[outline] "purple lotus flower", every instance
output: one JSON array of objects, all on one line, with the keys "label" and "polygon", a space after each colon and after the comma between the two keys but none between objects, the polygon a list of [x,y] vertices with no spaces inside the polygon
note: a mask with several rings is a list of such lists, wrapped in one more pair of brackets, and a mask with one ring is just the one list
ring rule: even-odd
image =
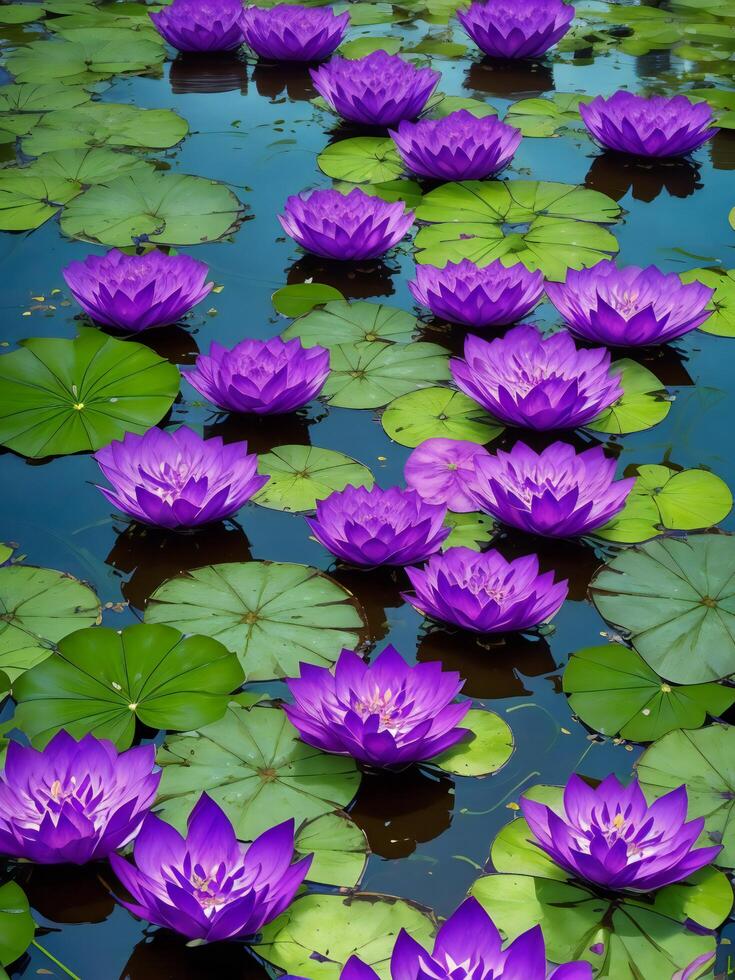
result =
[{"label": "purple lotus flower", "polygon": [[520,325],[501,338],[488,342],[470,334],[465,340],[464,359],[454,358],[450,361],[450,369],[458,387],[497,418],[510,425],[546,430],[584,426],[623,395],[619,374],[610,374],[610,353],[604,348],[578,351],[569,333],[560,332],[545,339],[536,326]]},{"label": "purple lotus flower", "polygon": [[42,751],[10,741],[4,771],[0,776],[0,854],[43,864],[73,863],[78,865],[105,858],[134,838],[154,801],[160,779],[160,772],[155,771],[155,747],[151,745],[134,748],[119,754],[112,742],[97,739],[90,734],[77,741],[63,729],[55,735]]},{"label": "purple lotus flower", "polygon": [[585,125],[595,139],[603,146],[623,153],[656,158],[682,156],[691,152],[713,137],[719,131],[713,127],[713,113],[707,102],[693,103],[685,96],[680,95],[670,98],[662,96],[647,97],[619,90],[608,99],[598,96],[589,103],[580,103],[579,110]]},{"label": "purple lotus flower", "polygon": [[485,2],[474,1],[467,10],[457,10],[457,16],[465,31],[485,54],[495,59],[528,59],[540,57],[567,33],[575,14],[574,7],[559,0],[489,0]]},{"label": "purple lotus flower", "polygon": [[132,902],[117,900],[135,915],[154,924],[168,928],[189,938],[211,942],[252,937],[266,924],[283,912],[292,901],[311,864],[311,855],[293,864],[294,848],[294,820],[285,821],[263,833],[248,846],[237,841],[232,825],[221,809],[203,793],[188,819],[187,835],[185,839],[169,824],[152,814],[146,818],[134,846],[135,866],[119,855],[113,855],[110,860],[116,875],[133,898]]},{"label": "purple lotus flower", "polygon": [[294,4],[279,4],[269,9],[247,7],[244,17],[244,27],[245,39],[250,48],[262,58],[277,61],[302,62],[318,62],[332,54],[342,41],[349,25],[349,11],[336,15],[331,7],[307,7]]},{"label": "purple lotus flower", "polygon": [[463,684],[458,673],[442,671],[441,663],[408,665],[394,647],[388,645],[372,664],[368,665],[354,652],[343,649],[332,673],[329,669],[301,663],[301,678],[287,680],[295,705],[284,705],[284,710],[304,742],[327,752],[350,756],[368,765],[380,768],[404,767],[439,755],[468,734],[468,730],[457,727],[471,706],[471,702],[453,703]]},{"label": "purple lotus flower", "polygon": [[389,203],[376,196],[369,195],[355,187],[346,195],[334,190],[316,190],[288,197],[284,215],[279,215],[278,219],[286,233],[307,251],[326,258],[340,260],[363,260],[376,258],[384,254],[401,240],[414,222],[414,213],[405,209],[402,201]]},{"label": "purple lotus flower", "polygon": [[382,128],[396,125],[402,120],[415,118],[424,108],[440,77],[440,73],[428,68],[419,68],[397,56],[378,50],[362,58],[352,60],[336,57],[324,65],[310,71],[314,86],[334,111],[347,120],[360,124]]},{"label": "purple lotus flower", "polygon": [[457,513],[468,513],[477,509],[475,500],[469,489],[474,475],[475,464],[478,457],[490,455],[484,447],[473,442],[446,438],[431,438],[423,442],[411,453],[404,466],[404,477],[408,487],[417,491],[424,500],[431,504],[446,506],[451,511]]},{"label": "purple lotus flower", "polygon": [[466,110],[458,110],[438,120],[401,121],[397,130],[389,132],[407,169],[420,176],[437,180],[456,181],[483,179],[501,170],[509,163],[521,140],[521,132],[492,116],[479,118]]},{"label": "purple lotus flower", "polygon": [[191,385],[216,406],[227,411],[266,415],[292,412],[310,402],[321,390],[329,374],[329,351],[319,346],[303,348],[298,338],[287,341],[277,337],[266,341],[246,339],[230,350],[213,341],[209,355],[199,355],[194,369],[182,372]]},{"label": "purple lotus flower", "polygon": [[214,283],[205,281],[209,271],[207,265],[184,255],[170,256],[156,250],[140,255],[128,255],[114,249],[103,256],[90,255],[83,261],[73,261],[62,272],[73,296],[85,312],[97,323],[123,331],[136,332],[177,322],[210,293]]},{"label": "purple lotus flower", "polygon": [[113,486],[113,490],[97,487],[111,504],[138,521],[170,529],[193,527],[230,517],[251,498],[270,478],[257,474],[258,456],[248,454],[246,441],[225,445],[220,437],[205,439],[183,425],[172,433],[153,427],[141,435],[128,432],[122,441],[115,441],[93,454],[103,474]]},{"label": "purple lotus flower", "polygon": [[526,630],[552,618],[560,609],[568,593],[566,580],[555,583],[552,572],[539,575],[538,556],[530,555],[508,562],[496,550],[480,553],[465,547],[454,547],[439,555],[434,555],[423,569],[407,567],[406,571],[416,594],[404,593],[403,597],[420,612],[431,618],[479,633],[496,633]]},{"label": "purple lotus flower", "polygon": [[547,282],[546,290],[549,298],[567,322],[572,331],[586,340],[611,346],[642,346],[662,344],[675,339],[702,325],[712,313],[706,308],[715,291],[697,281],[684,285],[676,274],[665,274],[652,265],[644,269],[636,266],[620,268],[611,260],[604,260],[587,270],[568,270],[565,283]]},{"label": "purple lotus flower", "polygon": [[316,517],[306,519],[317,540],[339,558],[351,564],[370,567],[381,565],[403,565],[424,560],[439,549],[451,530],[443,524],[447,507],[426,503],[415,490],[403,490],[395,486],[385,490],[376,486],[370,489],[348,485],[344,490],[335,492],[316,504]]},{"label": "purple lotus flower", "polygon": [[149,15],[159,33],[169,44],[183,52],[208,52],[233,50],[243,44],[245,37],[244,29],[245,23],[244,11],[241,0],[175,0],[161,11]]},{"label": "purple lotus flower", "polygon": [[407,284],[417,302],[429,308],[437,318],[476,328],[482,328],[508,324],[523,318],[538,302],[544,289],[544,277],[540,271],[530,271],[521,262],[508,267],[498,259],[483,267],[479,267],[469,259],[463,259],[458,263],[448,262],[443,269],[423,263],[416,267],[416,280]]},{"label": "purple lotus flower", "polygon": [[662,796],[649,806],[636,779],[625,787],[611,774],[594,790],[576,775],[572,775],[564,789],[563,807],[559,813],[540,803],[521,797],[521,809],[538,846],[565,870],[594,884],[610,890],[647,893],[682,880],[712,862],[721,850],[721,846],[698,848],[693,847],[704,827],[703,817],[686,823],[688,800],[684,785]]},{"label": "purple lotus flower", "polygon": [[[592,980],[592,966],[581,961],[570,962],[547,972],[545,941],[539,925],[520,935],[504,949],[501,935],[490,917],[476,899],[469,898],[440,926],[431,954],[402,928],[395,943],[391,959],[391,980],[424,980],[446,978],[453,980]],[[377,973],[354,955],[345,965],[339,980],[379,980]]]},{"label": "purple lotus flower", "polygon": [[636,478],[615,481],[616,460],[606,458],[601,446],[576,454],[573,446],[558,441],[537,454],[522,442],[517,442],[509,453],[498,449],[497,454],[477,459],[472,490],[479,507],[503,523],[529,533],[558,538],[573,537],[589,534],[606,523],[622,509]]}]

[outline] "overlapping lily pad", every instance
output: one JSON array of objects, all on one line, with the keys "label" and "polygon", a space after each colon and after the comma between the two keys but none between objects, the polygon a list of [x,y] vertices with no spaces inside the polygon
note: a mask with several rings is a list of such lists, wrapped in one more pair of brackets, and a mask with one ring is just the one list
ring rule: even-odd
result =
[{"label": "overlapping lily pad", "polygon": [[665,682],[647,665],[636,651],[616,643],[582,649],[573,654],[563,674],[563,685],[573,710],[585,724],[605,735],[620,737],[638,742],[651,742],[676,729],[695,729],[704,725],[707,715],[718,717],[735,703],[735,688],[715,683],[675,686]]},{"label": "overlapping lily pad", "polygon": [[381,50],[391,54],[397,54],[400,50],[403,41],[400,37],[365,36],[348,40],[340,46],[338,54],[342,57],[350,59],[360,59],[376,51]]},{"label": "overlapping lily pad", "polygon": [[509,725],[495,712],[475,709],[471,709],[461,722],[461,727],[469,729],[472,735],[432,760],[437,767],[454,775],[467,776],[486,776],[496,772],[506,764],[512,755],[514,746],[513,735]]},{"label": "overlapping lily pad", "polygon": [[163,772],[158,797],[160,815],[181,829],[202,791],[206,791],[227,813],[239,838],[248,841],[275,824],[294,817],[298,824],[346,806],[354,796],[360,783],[360,774],[352,758],[324,753],[299,741],[297,732],[280,708],[256,707],[249,709],[231,703],[222,719],[196,732],[169,737],[159,751],[158,760]]},{"label": "overlapping lily pad", "polygon": [[735,269],[731,270],[717,269],[718,270],[700,268],[683,273],[680,278],[686,283],[696,280],[716,290],[708,308],[713,311],[711,316],[702,325],[699,329],[703,332],[725,337],[735,337]]},{"label": "overlapping lily pad", "polygon": [[322,172],[331,178],[357,183],[378,183],[395,179],[403,173],[404,168],[392,139],[379,137],[357,137],[340,141],[330,145],[318,156],[317,163]]},{"label": "overlapping lily pad", "polygon": [[81,329],[76,340],[33,338],[22,342],[20,349],[0,357],[0,443],[23,455],[37,457],[95,450],[122,436],[128,431],[141,433],[160,420],[170,408],[178,391],[180,378],[176,368],[141,344],[113,339],[94,329]]},{"label": "overlapping lily pad", "polygon": [[556,92],[549,98],[530,98],[521,100],[511,105],[504,119],[506,123],[519,129],[525,137],[547,137],[556,136],[571,128],[585,128],[578,110],[579,103],[592,101],[592,96],[573,93]]},{"label": "overlapping lily pad", "polygon": [[17,564],[0,568],[0,668],[12,681],[25,671],[48,657],[57,642],[72,631],[99,623],[101,612],[99,600],[91,588],[69,575],[55,570]]},{"label": "overlapping lily pad", "polygon": [[687,787],[689,818],[704,817],[705,825],[699,843],[706,846],[722,845],[723,849],[715,860],[720,867],[735,868],[735,731],[734,727],[717,724],[695,731],[673,731],[648,748],[638,762],[638,775],[648,799],[656,798],[683,784]]},{"label": "overlapping lily pad", "polygon": [[452,528],[450,535],[446,538],[442,546],[442,551],[452,547],[468,547],[476,551],[484,550],[485,546],[489,544],[495,534],[496,526],[492,518],[481,512],[459,513],[449,512],[443,524]]},{"label": "overlapping lily pad", "polygon": [[461,110],[467,111],[479,118],[497,114],[497,109],[489,103],[476,99],[459,96],[449,96],[436,93],[432,98],[432,104],[426,114],[427,118],[442,118],[454,112]]},{"label": "overlapping lily pad", "polygon": [[24,953],[34,938],[35,928],[27,897],[19,885],[11,881],[0,886],[0,967],[9,965]]},{"label": "overlapping lily pad", "polygon": [[319,345],[330,348],[345,344],[380,342],[409,343],[418,329],[419,324],[416,318],[403,310],[382,304],[360,301],[333,301],[325,304],[323,309],[311,312],[295,321],[283,334],[284,340],[299,336],[304,346]]},{"label": "overlapping lily pad", "polygon": [[322,391],[332,405],[347,408],[376,408],[387,404],[400,395],[430,386],[439,381],[448,381],[451,377],[448,364],[448,352],[440,346],[430,343],[417,342],[407,345],[371,342],[338,345],[330,350],[330,375]]},{"label": "overlapping lily pad", "polygon": [[[608,980],[639,980],[644,977],[668,977],[687,967],[699,956],[715,950],[715,937],[686,928],[691,921],[706,929],[716,929],[728,915],[732,904],[732,889],[724,874],[712,868],[703,869],[683,883],[666,887],[651,895],[600,894],[579,880],[571,878],[532,843],[532,835],[525,821],[517,818],[500,831],[491,850],[492,863],[498,873],[479,878],[469,892],[480,901],[503,933],[512,938],[538,924],[543,928],[548,958],[557,964],[579,959],[592,963],[597,978]],[[525,794],[556,808],[562,798],[558,787],[534,787]]]},{"label": "overlapping lily pad", "polygon": [[343,300],[343,295],[334,287],[324,284],[311,282],[296,283],[285,286],[273,293],[272,298],[273,305],[277,312],[289,317],[298,317],[311,311],[316,307],[332,301]]},{"label": "overlapping lily pad", "polygon": [[161,43],[148,37],[141,37],[132,32],[112,29],[112,36],[101,36],[99,31],[81,40],[35,41],[12,52],[6,58],[6,68],[14,75],[17,82],[39,84],[57,82],[63,85],[83,85],[96,82],[116,74],[142,72],[156,67],[164,60],[165,50]]},{"label": "overlapping lily pad", "polygon": [[23,231],[34,230],[59,213],[62,207],[79,194],[81,189],[73,183],[63,178],[51,176],[37,176],[22,169],[13,168],[0,172],[0,231]]},{"label": "overlapping lily pad", "polygon": [[348,485],[370,487],[374,484],[374,478],[367,467],[344,454],[331,450],[307,446],[293,445],[278,447],[271,452],[259,457],[258,471],[271,477],[268,482],[253,499],[258,505],[278,510],[297,512],[312,511],[318,501]]},{"label": "overlapping lily pad", "polygon": [[298,676],[300,661],[328,667],[336,661],[342,648],[357,649],[362,639],[364,626],[361,609],[353,596],[335,581],[314,568],[297,564],[254,561],[206,566],[183,574],[166,582],[153,593],[146,608],[145,622],[170,624],[188,633],[199,633],[215,637],[239,656],[249,681]]},{"label": "overlapping lily pad", "polygon": [[659,423],[668,415],[671,405],[664,387],[654,374],[634,360],[625,358],[614,361],[611,370],[620,374],[621,382],[624,392],[623,396],[610,407],[585,426],[592,431],[613,434],[626,434],[645,430]]},{"label": "overlapping lily pad", "polygon": [[463,393],[444,387],[429,387],[397,397],[387,406],[381,417],[383,427],[389,437],[399,444],[413,448],[430,438],[440,437],[466,440],[484,444],[489,443],[504,431],[504,426],[491,416],[479,405]]},{"label": "overlapping lily pad", "polygon": [[422,199],[422,188],[416,181],[405,179],[395,179],[378,183],[367,183],[357,184],[346,181],[335,181],[334,187],[345,195],[356,186],[366,194],[379,197],[389,202],[403,201],[407,208],[414,209],[419,205]]},{"label": "overlapping lily pad", "polygon": [[337,812],[324,814],[306,822],[297,832],[295,846],[298,855],[314,854],[313,860],[308,873],[308,881],[345,888],[354,888],[359,884],[365,869],[369,853],[368,842],[363,832],[346,814]]},{"label": "overlapping lily pad", "polygon": [[245,677],[237,658],[220,643],[207,636],[186,636],[167,626],[140,624],[118,631],[102,627],[77,631],[60,642],[57,652],[21,676],[14,684],[14,697],[18,703],[14,721],[37,745],[44,745],[61,728],[78,738],[91,731],[98,738],[108,738],[124,749],[133,743],[137,719],[154,729],[188,730],[209,724],[224,715],[230,693],[241,685]]},{"label": "overlapping lily pad", "polygon": [[115,178],[123,175],[138,178],[155,170],[155,163],[130,154],[102,147],[99,148],[69,149],[46,153],[18,171],[7,171],[29,176],[53,179],[58,178],[68,181],[70,190],[75,190],[75,196],[87,187],[108,182]]},{"label": "overlapping lily pad", "polygon": [[664,537],[624,551],[598,572],[590,584],[590,595],[602,617],[625,633],[647,664],[666,680],[683,684],[695,684],[727,677],[735,672],[735,538],[722,534],[703,534],[684,539]]}]

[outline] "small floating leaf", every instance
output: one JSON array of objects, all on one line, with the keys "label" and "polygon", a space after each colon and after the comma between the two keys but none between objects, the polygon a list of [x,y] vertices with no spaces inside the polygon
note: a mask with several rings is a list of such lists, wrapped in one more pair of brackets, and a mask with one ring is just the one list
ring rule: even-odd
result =
[{"label": "small floating leaf", "polygon": [[636,361],[625,358],[613,362],[610,370],[614,373],[619,373],[623,391],[621,398],[585,426],[588,430],[613,434],[626,434],[645,430],[661,422],[668,414],[672,404],[666,397],[666,390],[655,375]]},{"label": "small floating leaf", "polygon": [[264,507],[291,512],[313,511],[317,502],[348,485],[370,487],[374,484],[374,478],[367,467],[344,454],[331,450],[307,446],[294,445],[278,447],[259,458],[258,472],[270,476],[269,482],[254,496],[254,502]]},{"label": "small floating leaf", "polygon": [[381,422],[388,436],[399,444],[413,448],[430,438],[440,437],[466,440],[484,444],[489,443],[504,431],[504,427],[475,402],[461,392],[446,387],[430,387],[400,396],[390,403],[382,414]]},{"label": "small floating leaf", "polygon": [[442,770],[459,776],[486,776],[496,772],[506,764],[512,755],[514,746],[512,731],[506,722],[495,713],[490,711],[471,709],[460,723],[461,727],[469,729],[473,736],[464,739],[431,761]]},{"label": "small floating leaf", "polygon": [[343,295],[334,287],[322,283],[307,282],[309,283],[293,284],[285,286],[273,293],[272,302],[276,311],[287,317],[298,317],[311,311],[316,307],[337,300],[344,300]]},{"label": "small floating leaf", "polygon": [[335,179],[348,181],[352,183],[377,183],[393,180],[403,173],[404,167],[392,139],[377,137],[357,137],[350,139],[342,140],[327,147],[317,158],[317,164],[324,174]]}]

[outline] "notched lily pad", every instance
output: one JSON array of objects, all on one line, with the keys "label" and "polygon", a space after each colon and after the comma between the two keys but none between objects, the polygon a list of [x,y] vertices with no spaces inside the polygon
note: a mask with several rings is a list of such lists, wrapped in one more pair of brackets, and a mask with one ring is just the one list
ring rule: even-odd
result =
[{"label": "notched lily pad", "polygon": [[362,830],[345,813],[335,812],[322,815],[306,822],[297,831],[295,845],[297,856],[314,855],[308,874],[308,881],[345,888],[356,888],[362,878],[370,851],[366,837]]},{"label": "notched lily pad", "polygon": [[461,727],[469,729],[472,734],[432,760],[433,764],[444,771],[458,776],[488,776],[500,770],[509,760],[513,752],[514,746],[513,735],[509,725],[495,712],[475,709],[471,709],[460,723]]},{"label": "notched lily pad", "polygon": [[578,110],[580,103],[590,102],[594,97],[575,93],[556,92],[549,98],[531,98],[520,100],[510,106],[503,121],[520,130],[524,137],[546,137],[557,136],[569,128],[584,129],[584,124]]},{"label": "notched lily pad", "polygon": [[338,345],[330,350],[331,371],[322,393],[333,406],[349,408],[377,408],[387,404],[395,398],[408,392],[431,386],[434,382],[450,380],[448,351],[434,344],[418,342],[407,345],[371,342]]},{"label": "notched lily pad", "polygon": [[481,512],[458,513],[448,512],[443,524],[452,528],[450,535],[446,538],[442,546],[443,552],[452,547],[467,547],[480,552],[493,539],[496,529],[495,521],[487,515]]},{"label": "notched lily pad", "polygon": [[387,406],[381,417],[381,422],[387,435],[401,445],[415,448],[427,439],[438,437],[467,440],[487,445],[504,431],[504,426],[491,416],[479,405],[463,393],[446,387],[429,387],[397,397]]},{"label": "notched lily pad", "polygon": [[332,450],[296,445],[278,447],[269,453],[259,457],[258,472],[270,476],[269,482],[254,496],[254,502],[264,507],[291,512],[313,511],[318,501],[350,484],[354,486],[373,487],[374,478],[367,467],[346,455]]},{"label": "notched lily pad", "polygon": [[626,358],[613,361],[610,372],[619,373],[623,391],[621,398],[584,427],[592,431],[613,434],[627,434],[645,430],[656,425],[666,417],[671,407],[671,402],[664,387],[655,375],[636,361]]},{"label": "notched lily pad", "polygon": [[378,183],[395,179],[403,173],[404,168],[392,139],[377,137],[357,137],[350,139],[342,140],[327,147],[317,158],[317,163],[322,172],[331,178],[348,181],[352,183]]},{"label": "notched lily pad", "polygon": [[699,268],[681,274],[680,278],[686,283],[698,281],[711,288],[715,288],[715,294],[707,307],[712,310],[712,315],[698,328],[702,332],[724,337],[735,337],[735,270],[713,269]]},{"label": "notched lily pad", "polygon": [[293,284],[285,286],[273,293],[272,298],[273,305],[276,311],[287,317],[298,317],[311,311],[316,307],[332,301],[344,300],[344,296],[334,287],[324,284],[311,282]]},{"label": "notched lily pad", "polygon": [[284,339],[300,338],[304,346],[320,345],[329,348],[347,344],[382,342],[389,343],[410,343],[419,327],[418,319],[406,312],[390,306],[362,301],[343,301],[327,302],[322,309],[311,312],[295,321],[283,334]]}]

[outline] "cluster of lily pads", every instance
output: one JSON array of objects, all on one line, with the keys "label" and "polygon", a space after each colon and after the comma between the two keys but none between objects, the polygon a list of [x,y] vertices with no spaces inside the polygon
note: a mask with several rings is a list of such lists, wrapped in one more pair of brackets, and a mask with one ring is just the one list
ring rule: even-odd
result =
[{"label": "cluster of lily pads", "polygon": [[[118,632],[100,625],[100,603],[91,588],[62,573],[12,562],[1,568],[0,693],[11,694],[16,710],[2,731],[18,730],[31,744],[7,740],[0,783],[0,853],[14,861],[56,864],[110,861],[116,899],[138,918],[198,942],[242,941],[263,961],[295,978],[484,978],[699,977],[712,969],[716,931],[731,910],[732,890],[721,869],[735,866],[730,824],[734,788],[716,764],[732,747],[732,728],[701,725],[735,702],[722,680],[734,674],[732,538],[716,532],[675,538],[660,532],[707,530],[728,515],[733,497],[714,473],[646,465],[621,480],[600,445],[581,452],[560,440],[537,452],[520,440],[509,451],[485,449],[504,429],[626,434],[655,425],[671,408],[661,383],[637,362],[608,351],[667,343],[713,320],[716,284],[699,269],[684,277],[614,264],[615,238],[599,226],[617,219],[616,203],[599,193],[532,181],[488,181],[510,162],[523,134],[507,122],[460,107],[430,119],[438,72],[379,49],[352,60],[336,56],[311,72],[315,87],[332,110],[352,124],[387,129],[398,166],[390,191],[373,180],[386,137],[345,140],[354,186],[289,196],[280,225],[305,251],[342,262],[376,260],[398,244],[418,219],[413,296],[439,321],[486,332],[508,326],[502,338],[466,335],[463,358],[414,338],[416,319],[401,311],[338,299],[308,307],[280,337],[213,346],[183,376],[217,411],[256,416],[292,414],[319,397],[336,406],[381,409],[384,431],[413,450],[405,464],[405,487],[378,488],[369,469],[341,454],[286,445],[259,459],[244,443],[159,427],[179,391],[180,373],[141,342],[148,331],[183,319],[212,289],[205,263],[147,246],[191,244],[193,177],[160,173],[139,159],[74,147],[76,121],[106,113],[111,145],[134,146],[142,111],[83,99],[59,109],[57,92],[16,94],[44,105],[15,135],[35,162],[0,172],[0,193],[12,195],[3,229],[32,229],[63,207],[62,231],[114,247],[63,270],[70,292],[90,321],[75,340],[34,337],[0,359],[0,444],[31,459],[91,450],[109,487],[98,488],[127,519],[174,534],[232,518],[246,503],[302,513],[313,536],[344,565],[405,568],[408,602],[428,618],[479,635],[532,630],[548,623],[567,598],[567,583],[540,569],[534,540],[585,537],[626,545],[592,580],[594,605],[625,642],[579,651],[563,674],[572,709],[594,731],[651,744],[628,787],[611,775],[594,789],[573,774],[565,788],[531,787],[491,848],[494,872],[477,878],[466,901],[439,928],[433,915],[398,898],[360,895],[365,839],[345,814],[365,771],[419,765],[463,776],[490,776],[513,752],[513,734],[500,716],[460,699],[463,679],[437,662],[411,665],[391,646],[364,663],[365,619],[359,604],[336,580],[307,566],[253,561],[200,567],[164,582],[150,597],[142,624]],[[329,58],[345,39],[350,13],[292,5],[244,9],[239,0],[176,0],[149,16],[165,42],[186,53],[249,48],[263,60],[317,62]],[[622,154],[666,159],[692,152],[716,133],[708,103],[619,94],[578,104],[582,120],[599,144]],[[62,42],[34,41],[6,59],[22,89],[42,62],[69,90],[160,63],[164,49],[147,35],[118,44],[116,60],[83,21],[54,27]],[[457,19],[489,58],[539,58],[568,32],[575,10],[561,0],[475,0]],[[0,885],[0,909],[2,966],[12,963],[33,940],[34,924],[18,884]],[[219,201],[195,242],[224,236],[241,210],[226,187],[212,184]],[[522,321],[545,293],[567,325],[549,337]],[[511,561],[486,546],[499,526],[524,534],[524,555]],[[289,703],[241,689],[246,680],[285,680]],[[414,213],[404,199],[416,179],[444,182],[423,194]],[[167,735],[162,747],[135,746],[139,724]],[[111,192],[134,200],[122,225],[107,208]],[[488,537],[457,545],[464,519],[490,529]],[[552,258],[533,258],[545,228],[560,246]],[[350,896],[299,889],[304,881],[350,889]],[[339,143],[319,158],[325,174],[340,156]],[[109,32],[143,32],[112,18]],[[173,142],[186,134],[164,112]]]}]

